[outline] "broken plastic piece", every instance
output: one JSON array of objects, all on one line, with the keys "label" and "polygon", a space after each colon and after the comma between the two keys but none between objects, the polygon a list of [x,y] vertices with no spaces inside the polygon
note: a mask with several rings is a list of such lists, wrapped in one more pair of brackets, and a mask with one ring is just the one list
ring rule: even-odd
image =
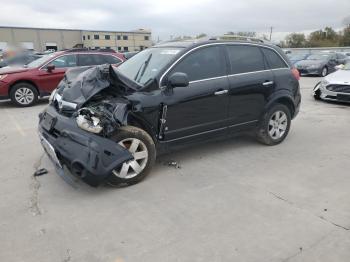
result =
[{"label": "broken plastic piece", "polygon": [[48,170],[44,168],[40,168],[42,169],[39,169],[32,175],[36,177],[37,176],[41,176],[48,173]]}]

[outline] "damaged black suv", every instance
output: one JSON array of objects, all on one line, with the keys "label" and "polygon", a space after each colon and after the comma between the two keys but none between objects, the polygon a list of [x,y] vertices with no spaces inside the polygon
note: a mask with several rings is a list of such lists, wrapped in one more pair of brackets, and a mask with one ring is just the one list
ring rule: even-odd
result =
[{"label": "damaged black suv", "polygon": [[136,183],[143,179],[149,172],[155,161],[156,156],[172,148],[222,137],[227,137],[238,132],[253,131],[260,142],[269,145],[275,145],[283,141],[289,132],[291,121],[298,113],[301,99],[299,85],[299,74],[279,48],[271,45],[248,42],[205,41],[207,42],[172,42],[155,46],[139,53],[122,64],[117,68],[107,65],[98,66],[87,70],[82,68],[69,70],[51,97],[49,106],[40,114],[39,132],[41,143],[60,173],[65,165],[75,175],[80,177],[89,184],[95,186],[104,181],[112,185],[128,185]]}]

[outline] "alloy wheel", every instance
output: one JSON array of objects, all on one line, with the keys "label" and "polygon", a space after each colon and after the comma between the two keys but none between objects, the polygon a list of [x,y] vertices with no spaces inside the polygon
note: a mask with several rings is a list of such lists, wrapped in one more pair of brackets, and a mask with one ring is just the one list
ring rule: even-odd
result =
[{"label": "alloy wheel", "polygon": [[322,70],[322,76],[325,77],[326,76],[328,71],[326,67],[325,66]]},{"label": "alloy wheel", "polygon": [[29,88],[24,87],[17,89],[15,92],[15,98],[18,103],[23,105],[27,105],[31,104],[34,100],[35,96],[33,91]]},{"label": "alloy wheel", "polygon": [[113,170],[113,174],[118,177],[121,178],[126,179],[130,179],[135,177],[141,173],[145,168],[147,164],[148,160],[148,150],[146,146],[141,140],[134,138],[128,138],[117,143],[125,148],[133,155],[134,159],[129,161],[125,162],[120,168]]},{"label": "alloy wheel", "polygon": [[282,111],[276,111],[271,117],[268,124],[268,132],[271,138],[275,140],[282,138],[285,133],[287,129],[288,123],[288,119],[286,114]]}]

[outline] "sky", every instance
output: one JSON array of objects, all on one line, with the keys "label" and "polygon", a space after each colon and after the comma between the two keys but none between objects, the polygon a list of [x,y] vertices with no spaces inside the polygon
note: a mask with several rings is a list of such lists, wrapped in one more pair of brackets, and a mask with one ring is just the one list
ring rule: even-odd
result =
[{"label": "sky", "polygon": [[172,36],[206,34],[212,36],[220,35],[226,32],[251,31],[268,34],[271,26],[274,32],[272,36],[273,40],[281,40],[288,32],[308,32],[329,26],[340,30],[344,25],[344,19],[350,19],[350,0],[218,0],[133,0],[129,1],[113,0],[106,1],[86,0],[67,0],[51,1],[15,0],[7,1],[3,0],[1,4],[0,26],[12,26],[58,28],[127,31],[142,28],[151,29],[153,39],[167,40]]}]

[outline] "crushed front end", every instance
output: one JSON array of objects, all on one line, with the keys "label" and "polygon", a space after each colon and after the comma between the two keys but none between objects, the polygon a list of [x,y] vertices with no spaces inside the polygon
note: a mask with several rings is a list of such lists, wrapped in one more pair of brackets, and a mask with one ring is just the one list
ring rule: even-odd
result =
[{"label": "crushed front end", "polygon": [[[110,139],[111,135],[122,125],[126,122],[128,106],[128,101],[124,99],[114,90],[114,95],[110,95],[111,92],[105,92],[105,89],[115,89],[119,90],[122,88],[117,88],[115,82],[110,80],[110,74],[105,66],[100,66],[78,74],[73,72],[74,79],[69,78],[69,73],[60,84],[56,92],[52,95],[49,106],[39,115],[39,134],[40,140],[45,151],[60,173],[64,172],[64,165],[74,175],[80,177],[83,181],[92,186],[97,186],[103,182],[112,172],[115,169],[125,162],[134,159],[129,151]],[[93,81],[89,83],[89,78]]]}]

